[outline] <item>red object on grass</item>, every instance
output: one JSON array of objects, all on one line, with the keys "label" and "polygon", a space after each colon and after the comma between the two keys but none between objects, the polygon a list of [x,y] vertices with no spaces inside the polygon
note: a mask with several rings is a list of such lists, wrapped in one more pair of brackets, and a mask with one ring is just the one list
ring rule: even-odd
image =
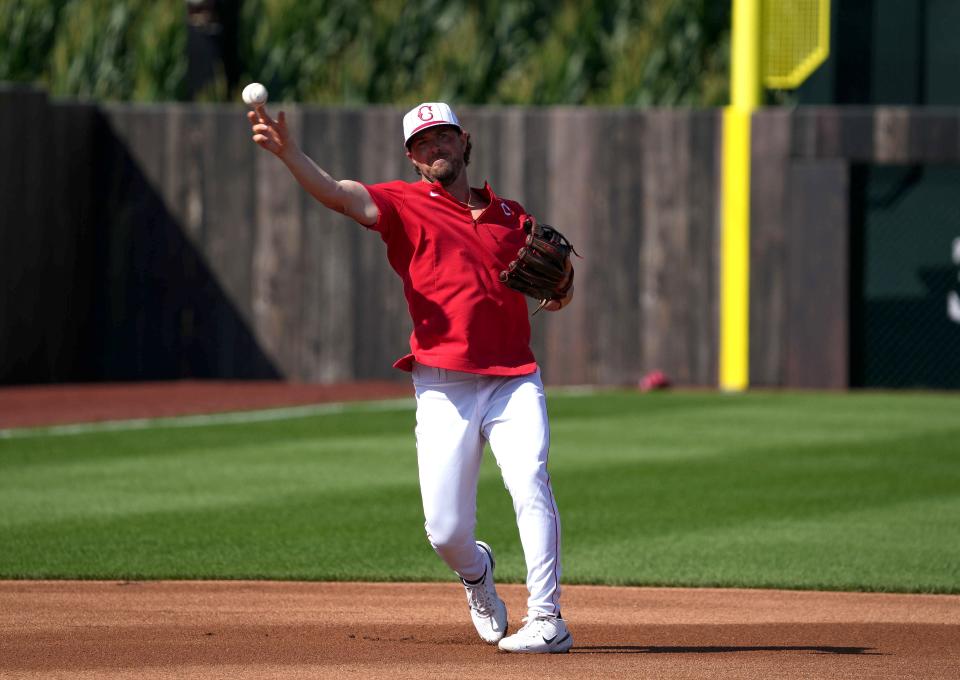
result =
[{"label": "red object on grass", "polygon": [[655,370],[648,373],[640,380],[639,387],[641,391],[646,392],[657,390],[664,389],[670,386],[670,381],[666,374],[659,370]]}]

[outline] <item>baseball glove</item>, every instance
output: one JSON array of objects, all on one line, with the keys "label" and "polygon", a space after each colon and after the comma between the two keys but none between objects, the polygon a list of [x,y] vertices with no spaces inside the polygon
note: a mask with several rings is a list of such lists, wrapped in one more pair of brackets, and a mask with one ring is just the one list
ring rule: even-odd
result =
[{"label": "baseball glove", "polygon": [[527,233],[526,245],[518,250],[517,258],[509,263],[508,268],[500,272],[499,280],[511,288],[540,301],[539,307],[532,313],[536,314],[552,300],[560,300],[567,296],[573,284],[574,273],[569,261],[571,252],[576,253],[573,247],[563,234],[550,225],[537,223],[532,217],[525,217],[523,225]]}]

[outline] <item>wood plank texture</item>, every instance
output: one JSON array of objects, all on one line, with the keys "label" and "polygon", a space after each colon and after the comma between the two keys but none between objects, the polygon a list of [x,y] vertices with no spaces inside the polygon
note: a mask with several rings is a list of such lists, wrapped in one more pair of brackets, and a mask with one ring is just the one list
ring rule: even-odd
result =
[{"label": "wood plank texture", "polygon": [[791,112],[778,109],[763,111],[755,116],[752,126],[751,163],[750,245],[749,372],[751,385],[767,387],[782,385],[785,336],[785,315],[787,311],[784,304],[786,243],[786,206],[789,190],[787,172],[790,162],[792,119]]},{"label": "wood plank texture", "polygon": [[[354,377],[356,316],[364,312],[355,303],[356,288],[362,282],[362,274],[355,266],[360,238],[376,240],[376,236],[346,217],[326,209],[305,192],[301,192],[304,227],[303,238],[305,258],[303,288],[303,331],[301,339],[301,379],[313,382],[348,381]],[[338,142],[358,139],[360,118],[354,113],[331,109],[311,109],[304,112],[303,150],[337,178],[356,178],[359,174],[359,164],[356,146]]]},{"label": "wood plank texture", "polygon": [[641,269],[642,358],[646,369],[663,369],[676,383],[690,385],[716,384],[717,359],[718,227],[719,204],[717,200],[719,117],[714,114],[660,110],[647,114],[644,135],[642,198],[644,204]]},{"label": "wood plank texture", "polygon": [[[399,374],[391,367],[394,360],[409,352],[409,337],[412,329],[405,298],[397,275],[388,264],[385,246],[377,233],[360,227],[362,231],[356,252],[353,301],[356,306],[354,329],[354,376],[363,379],[397,378]],[[403,142],[401,125],[402,111],[389,108],[372,108],[359,111],[355,115],[359,116],[357,135],[349,140],[358,145],[359,164],[355,179],[371,183],[416,177],[410,162],[403,153]]]},{"label": "wood plank texture", "polygon": [[[301,284],[303,275],[303,227],[300,189],[285,168],[272,154],[262,152],[255,155],[255,202],[254,215],[255,223],[254,248],[252,259],[252,316],[255,333],[268,355],[284,376],[296,376],[299,363],[297,338],[301,330],[300,316],[302,292]],[[292,136],[299,137],[301,120],[300,110],[288,106],[285,115]]]},{"label": "wood plank texture", "polygon": [[909,143],[910,137],[910,125],[909,112],[906,108],[890,107],[882,107],[877,109],[874,118],[874,161],[880,163],[902,163],[909,162],[911,158]]},{"label": "wood plank texture", "polygon": [[577,272],[575,301],[561,313],[552,314],[542,313],[532,320],[532,326],[543,326],[546,337],[545,351],[537,357],[544,365],[544,375],[549,380],[581,384],[592,383],[593,377],[589,362],[590,354],[585,337],[593,322],[596,296],[594,268],[601,265],[602,257],[592,244],[592,230],[596,224],[593,213],[597,195],[595,191],[596,167],[602,157],[602,152],[598,145],[599,128],[585,111],[572,108],[554,110],[550,123],[547,155],[549,183],[547,187],[547,205],[540,215],[545,222],[557,224],[572,243],[580,248],[584,258],[575,261]]},{"label": "wood plank texture", "polygon": [[798,160],[791,165],[787,182],[791,188],[787,204],[786,245],[786,335],[783,383],[791,387],[808,388],[844,388],[848,385],[849,362],[849,345],[848,216],[849,188],[848,165],[844,160]]},{"label": "wood plank texture", "polygon": [[[590,230],[590,253],[583,256],[603,260],[604,266],[595,266],[591,278],[593,289],[590,300],[581,294],[576,303],[593,309],[593,317],[590,327],[585,329],[590,354],[591,382],[613,385],[636,386],[645,369],[641,340],[641,268],[643,225],[643,167],[634,161],[643,154],[644,136],[644,120],[623,110],[607,112],[601,121],[599,145],[603,151],[598,172],[607,177],[605,192],[599,192]],[[594,297],[605,302],[597,305],[591,304]],[[580,260],[576,260],[576,267],[580,270]]]}]

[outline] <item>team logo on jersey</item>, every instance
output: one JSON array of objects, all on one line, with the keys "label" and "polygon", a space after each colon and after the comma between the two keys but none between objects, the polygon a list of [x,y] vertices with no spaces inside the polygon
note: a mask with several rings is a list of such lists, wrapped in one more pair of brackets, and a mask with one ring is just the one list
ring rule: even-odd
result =
[{"label": "team logo on jersey", "polygon": [[509,208],[506,203],[502,202],[501,203],[501,207],[505,215],[509,217],[513,215],[512,211]]},{"label": "team logo on jersey", "polygon": [[418,110],[418,118],[423,121],[428,121],[433,119],[434,115],[432,111],[432,107],[429,105],[423,105]]}]

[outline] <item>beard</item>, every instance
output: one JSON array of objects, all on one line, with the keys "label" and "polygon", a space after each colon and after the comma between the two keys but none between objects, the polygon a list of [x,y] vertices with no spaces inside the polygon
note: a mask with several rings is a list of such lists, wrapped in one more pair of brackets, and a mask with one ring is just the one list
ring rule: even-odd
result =
[{"label": "beard", "polygon": [[428,180],[438,182],[444,187],[448,186],[455,181],[460,174],[463,168],[463,162],[459,159],[451,159],[444,158],[435,160],[433,164],[426,168],[424,173]]}]

